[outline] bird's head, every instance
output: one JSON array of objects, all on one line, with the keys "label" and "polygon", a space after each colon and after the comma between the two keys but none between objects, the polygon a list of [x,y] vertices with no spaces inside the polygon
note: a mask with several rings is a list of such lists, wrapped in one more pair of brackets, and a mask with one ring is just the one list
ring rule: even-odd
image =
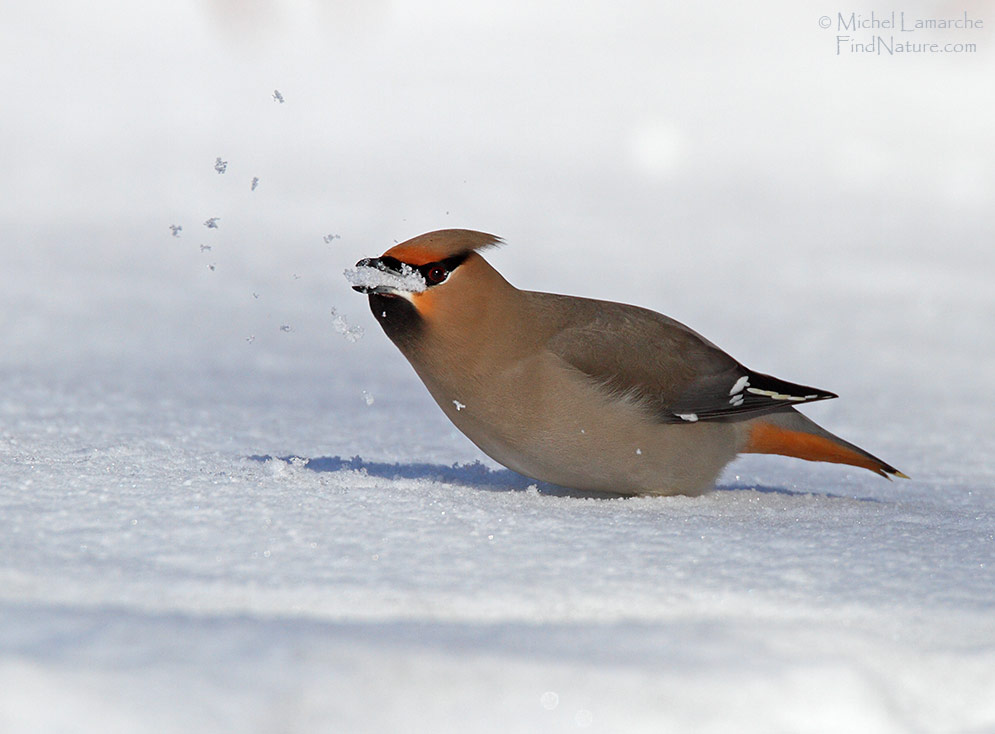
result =
[{"label": "bird's head", "polygon": [[495,235],[469,230],[451,229],[426,233],[392,247],[379,257],[362,259],[346,275],[355,290],[368,295],[372,312],[392,340],[410,337],[421,331],[427,324],[471,323],[474,315],[493,293],[493,287],[507,282],[476,252],[502,243]]}]

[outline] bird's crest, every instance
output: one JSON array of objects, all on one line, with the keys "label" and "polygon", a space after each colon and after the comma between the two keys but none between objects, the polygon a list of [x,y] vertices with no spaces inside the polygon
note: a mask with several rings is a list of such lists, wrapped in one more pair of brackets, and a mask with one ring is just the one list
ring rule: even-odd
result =
[{"label": "bird's crest", "polygon": [[389,256],[413,266],[418,266],[443,260],[455,256],[503,244],[503,240],[497,236],[477,231],[461,229],[446,229],[426,233],[410,239],[391,248],[384,253],[384,257]]}]

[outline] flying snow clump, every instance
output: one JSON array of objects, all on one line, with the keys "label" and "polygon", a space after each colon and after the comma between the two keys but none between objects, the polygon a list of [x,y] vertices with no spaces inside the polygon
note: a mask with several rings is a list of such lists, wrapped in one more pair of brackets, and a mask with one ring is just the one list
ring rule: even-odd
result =
[{"label": "flying snow clump", "polygon": [[333,326],[337,333],[345,337],[347,341],[354,343],[363,337],[365,333],[364,329],[359,326],[351,326],[343,315],[339,314],[335,308],[331,308],[331,313],[333,320]]}]

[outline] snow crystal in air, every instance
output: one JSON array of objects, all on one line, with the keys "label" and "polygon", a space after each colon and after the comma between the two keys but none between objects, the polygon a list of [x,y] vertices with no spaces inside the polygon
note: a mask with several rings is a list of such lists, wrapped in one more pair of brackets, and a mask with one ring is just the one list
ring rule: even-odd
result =
[{"label": "snow crystal in air", "polygon": [[323,235],[323,239],[326,244],[331,244],[334,239],[340,239],[340,235],[336,234],[329,234],[324,236]]},{"label": "snow crystal in air", "polygon": [[687,413],[685,414],[677,414],[678,417],[685,421],[690,422],[694,422],[698,421],[698,416],[694,413]]},{"label": "snow crystal in air", "polygon": [[250,190],[253,191],[257,188],[259,181],[259,177],[253,177],[251,182],[251,186]]},{"label": "snow crystal in air", "polygon": [[280,326],[280,331],[284,333],[289,333],[293,330],[291,326],[286,324]]},{"label": "snow crystal in air", "polygon": [[200,244],[199,246],[201,252],[211,251],[212,247],[209,245]]},{"label": "snow crystal in air", "polygon": [[171,231],[173,237],[179,237],[181,232],[183,228],[181,225],[170,225],[169,228]]},{"label": "snow crystal in air", "polygon": [[273,100],[281,104],[285,102],[283,95],[278,90],[274,90],[273,95]]},{"label": "snow crystal in air", "polygon": [[461,403],[457,400],[452,401],[457,411],[458,412],[466,408],[466,405]]},{"label": "snow crystal in air", "polygon": [[338,334],[342,334],[349,342],[356,343],[365,333],[363,328],[359,326],[351,326],[343,315],[337,313],[336,309],[332,307],[331,312],[333,320],[333,326]]},{"label": "snow crystal in air", "polygon": [[423,276],[407,264],[403,264],[400,273],[373,266],[359,266],[345,270],[344,275],[351,285],[360,287],[373,288],[384,288],[399,292],[418,293],[425,291],[427,287]]},{"label": "snow crystal in air", "polygon": [[227,171],[228,161],[222,160],[222,157],[217,157],[214,166],[214,168],[218,174],[223,174]]},{"label": "snow crystal in air", "polygon": [[362,394],[363,398],[367,406],[372,406],[375,401],[374,397],[367,391],[363,389]]},{"label": "snow crystal in air", "polygon": [[219,229],[218,221],[220,220],[220,217],[212,217],[203,222],[204,226],[210,229]]}]

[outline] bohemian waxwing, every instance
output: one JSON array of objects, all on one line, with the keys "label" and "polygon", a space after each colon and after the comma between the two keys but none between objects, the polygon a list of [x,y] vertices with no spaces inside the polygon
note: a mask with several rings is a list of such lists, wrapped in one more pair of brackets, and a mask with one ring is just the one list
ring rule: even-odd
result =
[{"label": "bohemian waxwing", "polygon": [[890,465],[825,430],[794,409],[797,404],[838,397],[832,393],[783,381],[748,369],[690,328],[657,312],[625,304],[520,290],[509,284],[478,252],[501,242],[498,237],[479,232],[453,229],[427,233],[390,248],[379,258],[361,260],[348,274],[356,290],[368,294],[372,314],[413,367],[448,418],[488,456],[515,471],[535,479],[571,488],[622,494],[697,494],[711,487],[723,467],[739,453],[770,453],[867,468],[883,476],[906,476]]}]

